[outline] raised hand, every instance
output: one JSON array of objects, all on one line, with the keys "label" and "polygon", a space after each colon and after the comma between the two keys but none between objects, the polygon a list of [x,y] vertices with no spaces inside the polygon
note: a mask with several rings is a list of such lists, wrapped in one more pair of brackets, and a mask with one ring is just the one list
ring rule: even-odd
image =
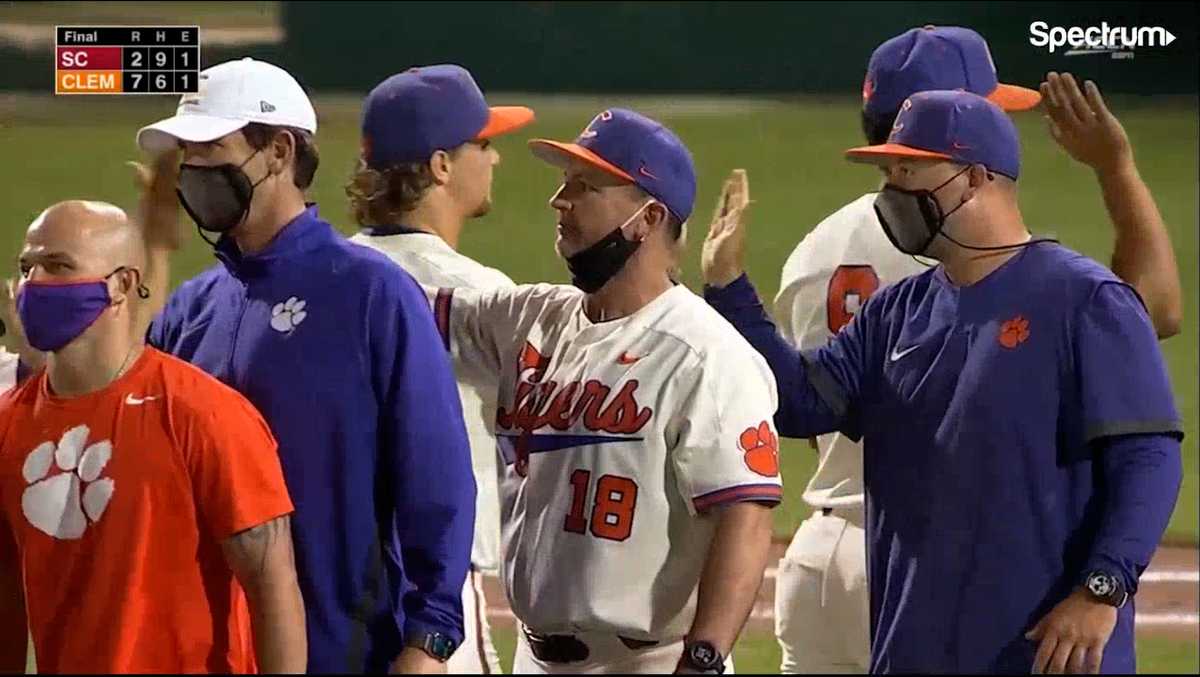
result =
[{"label": "raised hand", "polygon": [[1071,74],[1050,72],[1040,88],[1047,113],[1045,117],[1052,137],[1072,158],[1091,167],[1097,172],[1112,173],[1133,167],[1133,153],[1127,134],[1118,119],[1109,111],[1094,81],[1085,81],[1082,92]]},{"label": "raised hand", "polygon": [[170,250],[177,249],[182,241],[178,225],[179,202],[176,193],[180,163],[178,151],[168,151],[157,156],[150,165],[132,161],[127,163],[134,171],[135,184],[139,190],[139,206],[137,218],[143,229],[147,247],[159,247]]},{"label": "raised hand", "polygon": [[156,156],[151,167],[135,161],[126,163],[134,170],[135,184],[139,190],[138,222],[141,227],[146,259],[146,267],[143,280],[150,293],[149,302],[142,307],[140,321],[147,326],[154,315],[164,306],[170,283],[170,255],[180,247],[182,239],[179,223],[179,203],[176,193],[180,160],[178,151],[169,151]]},{"label": "raised hand", "polygon": [[748,180],[745,169],[735,169],[724,183],[702,250],[702,271],[706,284],[718,288],[726,286],[741,276],[744,271],[745,232],[746,228],[745,214],[750,203]]}]

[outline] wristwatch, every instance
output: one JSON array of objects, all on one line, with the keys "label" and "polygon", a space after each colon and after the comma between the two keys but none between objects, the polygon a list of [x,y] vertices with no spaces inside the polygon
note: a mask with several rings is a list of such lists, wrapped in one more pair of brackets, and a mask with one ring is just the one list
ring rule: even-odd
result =
[{"label": "wristwatch", "polygon": [[457,648],[456,644],[449,636],[439,633],[424,632],[408,637],[405,641],[405,646],[420,648],[431,657],[443,663],[449,659]]},{"label": "wristwatch", "polygon": [[1100,570],[1094,570],[1087,573],[1085,577],[1084,586],[1090,595],[1098,601],[1116,608],[1122,608],[1127,601],[1129,596],[1120,579],[1110,573]]},{"label": "wristwatch", "polygon": [[680,661],[681,665],[693,670],[704,673],[721,674],[725,673],[725,662],[724,658],[711,642],[701,640],[685,642],[683,655]]}]

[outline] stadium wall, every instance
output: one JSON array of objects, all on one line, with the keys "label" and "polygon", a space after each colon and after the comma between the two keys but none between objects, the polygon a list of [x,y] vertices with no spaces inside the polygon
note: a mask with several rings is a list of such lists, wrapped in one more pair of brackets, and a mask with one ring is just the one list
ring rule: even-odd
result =
[{"label": "stadium wall", "polygon": [[[381,79],[411,64],[456,62],[468,67],[489,90],[547,92],[845,93],[859,89],[870,52],[878,43],[908,27],[929,23],[966,25],[979,31],[989,40],[1001,77],[1010,82],[1037,84],[1048,70],[1070,70],[1101,81],[1107,93],[1181,94],[1197,92],[1197,9],[1195,3],[957,2],[739,2],[338,2],[334,12],[322,3],[284,3],[283,14],[286,31],[285,54],[312,87],[366,90]],[[1103,54],[1069,56],[1030,45],[1030,23],[1041,20],[1052,26],[1163,26],[1177,38],[1167,47],[1136,49],[1132,61]]]},{"label": "stadium wall", "polygon": [[[988,38],[1003,81],[1036,85],[1048,70],[1067,70],[1101,81],[1106,93],[1195,95],[1200,77],[1196,3],[954,2],[377,2],[282,2],[283,43],[202,47],[204,66],[245,55],[271,60],[297,75],[306,86],[317,90],[363,93],[384,77],[410,65],[453,61],[469,68],[486,89],[496,91],[752,94],[843,94],[859,91],[868,56],[876,44],[908,27],[927,23],[969,25]],[[1170,46],[1136,48],[1131,58],[1115,58],[1110,54],[1067,56],[1063,47],[1052,53],[1030,44],[1030,23],[1043,20],[1050,26],[1161,26],[1176,37]],[[0,90],[46,90],[53,82],[53,47],[30,51],[0,43]]]}]

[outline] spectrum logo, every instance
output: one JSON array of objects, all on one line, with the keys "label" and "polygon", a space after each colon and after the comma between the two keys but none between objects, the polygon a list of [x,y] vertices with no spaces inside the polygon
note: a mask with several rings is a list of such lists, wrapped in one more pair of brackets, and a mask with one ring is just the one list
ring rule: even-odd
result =
[{"label": "spectrum logo", "polygon": [[1045,47],[1050,54],[1063,47],[1070,47],[1064,56],[1110,53],[1116,58],[1131,58],[1135,49],[1154,47],[1166,47],[1178,39],[1163,26],[1145,27],[1110,26],[1105,20],[1099,26],[1073,27],[1050,26],[1046,21],[1034,21],[1029,28],[1030,34],[1029,43],[1036,47]]}]

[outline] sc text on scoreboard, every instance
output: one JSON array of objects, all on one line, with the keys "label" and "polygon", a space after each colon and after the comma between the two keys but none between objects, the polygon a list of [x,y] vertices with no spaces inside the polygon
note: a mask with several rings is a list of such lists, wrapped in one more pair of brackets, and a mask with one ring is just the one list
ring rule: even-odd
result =
[{"label": "sc text on scoreboard", "polygon": [[140,94],[165,95],[197,92],[200,61],[200,32],[198,26],[56,26],[55,93],[59,95],[103,94]]}]

